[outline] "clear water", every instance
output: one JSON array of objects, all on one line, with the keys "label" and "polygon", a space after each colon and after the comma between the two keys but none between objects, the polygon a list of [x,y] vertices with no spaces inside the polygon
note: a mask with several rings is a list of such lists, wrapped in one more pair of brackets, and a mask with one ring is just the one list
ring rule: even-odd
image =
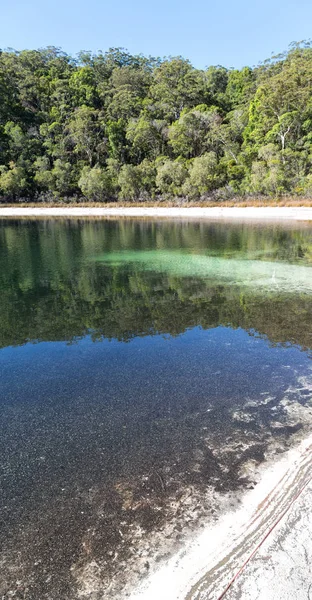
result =
[{"label": "clear water", "polygon": [[0,597],[26,599],[120,598],[170,552],[175,550],[196,527],[217,516],[223,497],[233,498],[255,483],[251,470],[273,453],[281,452],[309,428],[312,398],[312,327],[312,228],[308,225],[259,225],[171,221],[7,221],[0,221],[0,478],[1,576]]}]

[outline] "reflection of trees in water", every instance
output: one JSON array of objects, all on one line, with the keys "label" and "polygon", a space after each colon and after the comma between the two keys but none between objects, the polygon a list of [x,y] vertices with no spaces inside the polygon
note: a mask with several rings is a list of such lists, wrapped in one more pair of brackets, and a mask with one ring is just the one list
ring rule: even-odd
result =
[{"label": "reflection of trees in water", "polygon": [[0,228],[0,346],[21,344],[28,340],[70,340],[91,331],[94,339],[103,336],[126,340],[138,335],[158,333],[179,334],[189,327],[200,325],[205,329],[222,324],[256,330],[268,336],[272,342],[290,342],[311,348],[310,324],[312,300],[308,295],[281,295],[258,292],[210,283],[198,277],[184,277],[148,272],[124,265],[105,266],[89,260],[98,255],[123,250],[178,250],[227,257],[243,257],[267,260],[286,260],[293,263],[310,262],[312,255],[311,233],[308,227],[285,228],[276,224],[267,226],[220,223],[135,221],[121,220],[117,221],[3,221]]}]

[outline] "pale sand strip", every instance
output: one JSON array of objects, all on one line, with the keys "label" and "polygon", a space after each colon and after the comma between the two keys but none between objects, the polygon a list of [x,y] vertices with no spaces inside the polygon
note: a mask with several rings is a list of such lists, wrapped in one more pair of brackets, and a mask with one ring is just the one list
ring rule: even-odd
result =
[{"label": "pale sand strip", "polygon": [[214,218],[255,219],[264,220],[271,219],[312,221],[312,207],[222,207],[202,208],[198,207],[182,208],[174,207],[170,208],[154,207],[117,207],[112,208],[98,207],[74,207],[68,206],[45,208],[35,207],[0,207],[0,217],[17,217],[28,216],[37,217],[41,216],[50,217],[62,216],[67,217],[116,217],[120,216],[131,217],[164,217],[197,218],[216,219]]},{"label": "pale sand strip", "polygon": [[285,518],[281,520],[273,534],[267,538],[253,559],[249,563],[225,596],[225,600],[312,600],[312,514],[311,510],[312,498],[312,487],[311,482],[292,506]]},{"label": "pale sand strip", "polygon": [[312,489],[311,483],[312,435],[295,449],[287,452],[277,464],[272,463],[263,473],[263,477],[256,487],[245,495],[240,509],[224,516],[217,525],[209,527],[192,542],[189,547],[175,556],[151,576],[149,580],[135,593],[131,595],[131,600],[230,600],[299,600],[312,598],[309,593],[312,589],[311,581],[312,539],[312,518],[310,512]]}]

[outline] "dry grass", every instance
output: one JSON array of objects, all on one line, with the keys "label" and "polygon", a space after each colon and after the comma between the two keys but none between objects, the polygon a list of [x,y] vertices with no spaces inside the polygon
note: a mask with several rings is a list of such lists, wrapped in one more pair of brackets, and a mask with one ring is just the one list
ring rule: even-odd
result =
[{"label": "dry grass", "polygon": [[170,208],[175,207],[185,208],[190,207],[194,208],[197,207],[203,208],[216,207],[312,207],[312,198],[298,198],[286,197],[284,198],[268,199],[250,198],[244,199],[240,198],[236,198],[232,200],[220,201],[201,201],[167,200],[160,200],[140,202],[109,202],[105,203],[97,202],[69,202],[63,203],[58,201],[45,203],[41,202],[0,203],[0,207],[7,208],[11,207],[20,208],[50,208],[55,207],[59,208],[63,207],[107,208],[140,207],[141,208],[162,207],[166,207]]}]

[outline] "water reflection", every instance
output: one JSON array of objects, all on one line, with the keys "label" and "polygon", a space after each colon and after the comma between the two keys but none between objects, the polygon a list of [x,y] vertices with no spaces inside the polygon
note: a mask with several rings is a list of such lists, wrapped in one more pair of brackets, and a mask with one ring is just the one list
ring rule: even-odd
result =
[{"label": "water reflection", "polygon": [[198,324],[205,328],[223,324],[260,331],[274,341],[288,341],[305,346],[311,346],[310,328],[312,280],[311,274],[312,248],[311,229],[302,225],[292,229],[277,225],[251,226],[236,224],[160,223],[127,221],[97,222],[10,221],[0,223],[0,346],[22,344],[29,340],[71,340],[91,332],[95,340],[101,337],[125,339],[154,332],[176,334]]}]

